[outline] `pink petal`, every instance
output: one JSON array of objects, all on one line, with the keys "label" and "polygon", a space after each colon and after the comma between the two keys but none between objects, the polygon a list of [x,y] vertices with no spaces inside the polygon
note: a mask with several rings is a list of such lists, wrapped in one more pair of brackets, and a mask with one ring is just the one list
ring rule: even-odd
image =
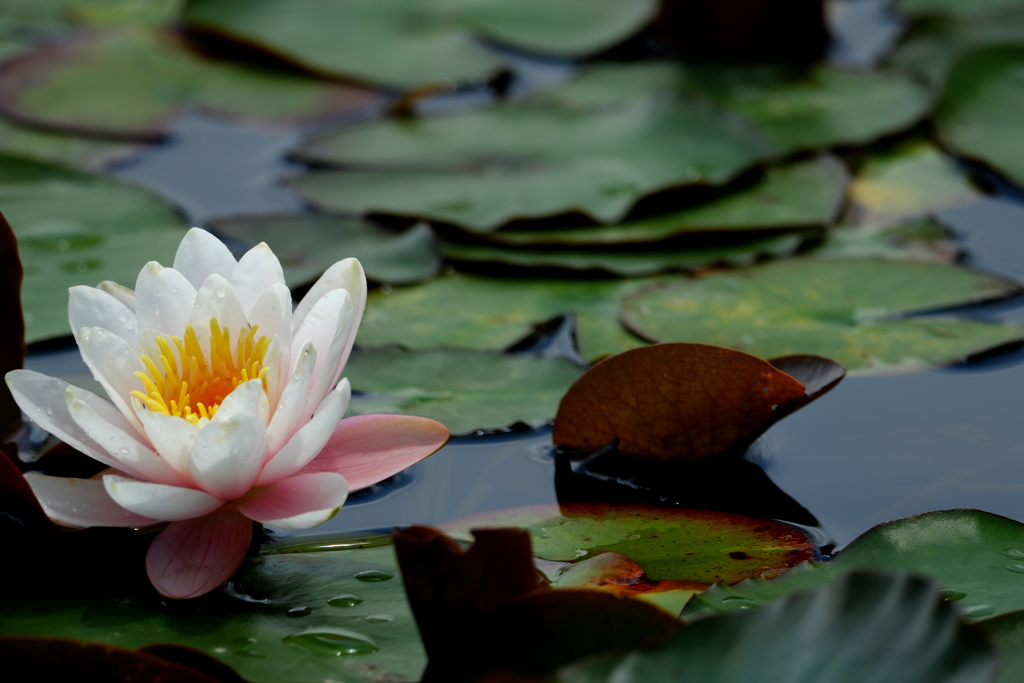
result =
[{"label": "pink petal", "polygon": [[199,288],[211,274],[218,274],[229,279],[234,272],[237,264],[229,249],[217,238],[207,231],[197,228],[192,228],[186,234],[179,245],[173,264],[174,269],[181,273],[195,288]]},{"label": "pink petal", "polygon": [[192,519],[207,515],[223,506],[224,502],[214,496],[195,489],[152,483],[124,477],[114,474],[102,475],[102,482],[108,496],[120,506],[136,514],[162,521],[179,521]]},{"label": "pink petal", "polygon": [[282,526],[274,522],[318,511],[325,511],[325,517],[329,517],[333,511],[342,506],[347,496],[348,485],[344,477],[333,472],[320,472],[297,475],[267,486],[256,488],[237,502],[238,509],[247,517],[260,522]]},{"label": "pink petal", "polygon": [[186,599],[200,596],[213,590],[226,581],[238,568],[244,559],[251,541],[252,522],[229,504],[210,514],[196,519],[172,523],[154,539],[147,553],[146,566],[150,581],[161,595],[174,599]]},{"label": "pink petal", "polygon": [[135,514],[120,506],[107,494],[103,482],[98,480],[57,477],[31,473],[26,473],[25,477],[48,517],[60,523],[81,527],[101,526],[138,528],[158,524],[158,520]]},{"label": "pink petal", "polygon": [[450,435],[448,429],[438,422],[423,417],[394,415],[366,415],[347,418],[339,423],[332,437],[318,456],[301,470],[300,474],[315,472],[333,471],[343,475],[348,480],[351,491],[367,487],[395,474],[436,452],[446,444]]}]

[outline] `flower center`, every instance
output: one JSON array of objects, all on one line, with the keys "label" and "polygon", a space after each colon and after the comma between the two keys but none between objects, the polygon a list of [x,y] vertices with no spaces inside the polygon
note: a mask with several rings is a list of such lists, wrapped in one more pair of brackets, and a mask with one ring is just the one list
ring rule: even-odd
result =
[{"label": "flower center", "polygon": [[215,317],[210,320],[210,355],[206,357],[192,325],[187,325],[182,339],[178,337],[156,337],[160,352],[159,365],[146,355],[140,357],[149,372],[136,372],[146,391],[132,391],[131,395],[140,399],[151,409],[164,414],[181,417],[197,425],[201,419],[212,418],[226,396],[241,383],[257,378],[262,379],[265,391],[268,368],[264,366],[264,356],[271,340],[265,336],[256,337],[258,326],[240,330],[237,341],[232,348],[229,330],[220,327]]}]

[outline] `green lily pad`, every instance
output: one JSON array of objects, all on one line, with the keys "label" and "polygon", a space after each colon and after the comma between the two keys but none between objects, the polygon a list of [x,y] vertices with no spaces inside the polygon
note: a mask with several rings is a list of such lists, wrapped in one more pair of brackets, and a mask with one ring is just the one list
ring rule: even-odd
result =
[{"label": "green lily pad", "polygon": [[941,585],[940,596],[955,604],[964,620],[973,621],[1021,610],[1024,606],[1024,593],[1020,589],[1024,556],[1024,524],[993,514],[975,510],[943,510],[925,513],[880,524],[860,536],[830,562],[807,562],[772,582],[754,579],[732,587],[718,585],[691,601],[683,615],[689,620],[766,604],[793,593],[819,587],[835,580],[841,573],[864,569],[915,573],[932,578]]},{"label": "green lily pad", "polygon": [[804,229],[820,229],[832,222],[844,198],[848,175],[843,165],[832,157],[820,157],[812,160],[768,168],[763,176],[752,183],[735,188],[726,188],[706,201],[674,211],[625,220],[617,225],[541,230],[500,230],[488,235],[488,241],[517,246],[548,244],[575,245],[596,245],[653,242],[688,233]]},{"label": "green lily pad", "polygon": [[441,251],[446,259],[455,262],[496,263],[527,268],[551,268],[586,271],[595,270],[628,277],[651,275],[672,271],[689,271],[720,265],[742,266],[751,265],[764,257],[777,258],[793,255],[805,240],[802,235],[787,233],[743,240],[734,239],[725,244],[687,247],[683,246],[653,245],[641,248],[610,250],[586,250],[582,247],[563,249],[524,249],[481,244],[441,242]]},{"label": "green lily pad", "polygon": [[307,174],[292,181],[290,186],[322,209],[351,213],[384,213],[428,218],[455,224],[476,232],[491,232],[513,219],[543,217],[578,211],[604,223],[620,220],[641,196],[661,189],[697,183],[723,184],[763,157],[763,145],[742,120],[700,102],[675,98],[662,101],[639,101],[625,108],[587,111],[551,106],[509,106],[461,114],[413,120],[387,120],[347,129],[305,147],[300,156],[322,163],[375,169]]},{"label": "green lily pad", "polygon": [[998,677],[994,679],[994,683],[1013,683],[1024,679],[1024,611],[1016,611],[990,619],[977,622],[977,627],[990,637],[999,649],[1002,664]]},{"label": "green lily pad", "polygon": [[571,312],[576,313],[578,340],[582,355],[589,360],[644,344],[617,323],[618,300],[621,296],[665,280],[657,278],[579,281],[548,279],[489,278],[458,274],[438,278],[418,286],[395,289],[388,293],[371,293],[357,339],[360,345],[371,347],[398,344],[410,349],[430,349],[442,347],[456,347],[501,351],[528,336],[536,325]]},{"label": "green lily pad", "polygon": [[853,371],[907,369],[950,362],[1024,337],[1024,327],[949,318],[927,317],[905,318],[910,314],[1018,295],[1021,288],[960,267],[923,263],[901,263],[878,260],[822,261],[803,259],[764,264],[742,271],[716,274],[655,288],[626,297],[622,303],[622,322],[639,336],[652,341],[689,341],[733,348],[764,358],[794,354],[814,354],[834,359]]},{"label": "green lily pad", "polygon": [[4,596],[4,618],[0,624],[0,634],[39,635],[70,637],[133,649],[153,643],[172,643],[194,647],[233,667],[244,679],[265,682],[322,681],[330,679],[351,683],[377,681],[388,676],[417,681],[426,661],[406,598],[391,545],[339,551],[265,555],[247,560],[226,589],[205,599],[176,604],[171,608],[161,604],[154,594],[131,595],[115,588],[66,594],[56,589],[45,595],[10,592]]},{"label": "green lily pad", "polygon": [[932,218],[920,217],[901,221],[896,223],[853,225],[843,225],[831,230],[820,243],[806,253],[816,260],[877,259],[900,261],[917,261],[948,264],[956,262],[961,250],[943,227]]},{"label": "green lily pad", "polygon": [[411,352],[400,349],[361,350],[352,356],[344,370],[354,390],[367,393],[353,396],[348,414],[392,413],[416,415],[440,421],[454,434],[469,433],[477,430],[502,429],[516,422],[523,422],[535,427],[554,419],[561,397],[582,373],[582,368],[563,358],[499,354],[491,352],[464,350],[447,350]]},{"label": "green lily pad", "polygon": [[915,22],[886,60],[892,65],[920,75],[937,89],[941,89],[949,70],[960,57],[973,49],[988,45],[1004,43],[1018,43],[1024,40],[1024,11],[991,19],[983,17],[931,18]]},{"label": "green lily pad", "polygon": [[186,0],[99,0],[62,0],[67,7],[64,11],[75,23],[94,29],[101,29],[148,26],[169,26],[176,22]]},{"label": "green lily pad", "polygon": [[594,67],[578,81],[561,89],[544,93],[540,97],[572,106],[591,107],[622,103],[646,94],[678,90],[705,95],[750,120],[767,140],[777,155],[784,156],[796,151],[862,144],[911,127],[927,113],[931,98],[926,88],[901,74],[893,72],[855,72],[826,67],[803,70],[792,67],[766,65],[744,66],[715,64],[674,66],[655,63]]},{"label": "green lily pad", "polygon": [[154,21],[157,17],[169,21],[181,4],[181,0],[4,0],[0,18],[0,33],[14,35],[44,35],[66,30],[74,24],[88,23],[85,17],[113,13],[134,14],[136,21],[144,17],[149,21]]},{"label": "green lily pad", "polygon": [[954,162],[929,143],[916,142],[884,151],[873,151],[858,171],[849,187],[850,207],[847,218],[848,222],[882,224],[973,203],[982,197]]},{"label": "green lily pad", "polygon": [[15,124],[5,119],[0,119],[0,154],[6,154],[45,163],[49,163],[91,170],[100,170],[116,162],[122,161],[139,154],[146,150],[148,146],[137,144],[93,139],[45,131]]},{"label": "green lily pad", "polygon": [[667,647],[570,665],[554,677],[560,683],[595,683],[616,681],[730,683],[777,683],[781,681],[827,681],[831,683],[858,683],[869,680],[881,683],[984,683],[991,680],[1000,663],[993,647],[979,634],[960,623],[954,610],[938,601],[933,584],[911,576],[875,574],[860,572],[848,575],[825,589],[789,597],[772,606],[726,618],[709,619],[679,630]]},{"label": "green lily pad", "polygon": [[388,231],[367,222],[351,217],[301,214],[297,215],[224,219],[211,222],[212,229],[234,239],[240,245],[236,256],[241,256],[245,249],[260,242],[266,242],[281,261],[287,283],[292,288],[312,282],[336,261],[349,257],[359,258],[368,278],[379,283],[404,284],[427,279],[437,274],[441,265],[436,240],[429,227],[422,223],[400,233]]},{"label": "green lily pad", "polygon": [[165,31],[127,30],[85,35],[27,53],[0,65],[0,105],[8,114],[36,125],[120,139],[145,140],[163,138],[172,122],[189,106],[196,106],[222,116],[262,123],[299,123],[353,111],[369,105],[380,96],[368,90],[326,82],[299,75],[204,57],[188,49],[182,39]]},{"label": "green lily pad", "polygon": [[294,0],[286,6],[271,0],[189,0],[183,15],[187,25],[261,47],[313,71],[399,88],[408,88],[430,82],[471,81],[491,76],[504,65],[502,58],[479,40],[486,39],[524,49],[563,57],[582,56],[606,49],[632,35],[651,19],[657,7],[652,0],[565,0],[555,4],[540,0],[494,0],[482,3],[475,0],[433,0],[427,3],[408,0],[351,0],[327,4],[312,0]]},{"label": "green lily pad", "polygon": [[943,98],[936,113],[936,130],[943,143],[960,155],[986,163],[1018,186],[1024,187],[1024,143],[1020,143],[1024,128],[1016,114],[1024,104],[1024,46],[1000,46],[979,49],[962,58],[950,72]]},{"label": "green lily pad", "polygon": [[70,334],[67,316],[68,287],[110,280],[133,287],[142,265],[153,259],[169,265],[184,233],[182,220],[173,209],[147,191],[107,178],[9,156],[0,156],[0,204],[16,235],[25,275],[22,287],[22,304],[25,315],[27,343]]},{"label": "green lily pad", "polygon": [[681,580],[709,585],[716,582],[734,583],[750,576],[777,575],[809,559],[814,547],[804,533],[789,525],[729,513],[636,505],[572,504],[568,505],[542,505],[491,511],[456,520],[441,526],[444,531],[456,538],[471,539],[470,529],[494,527],[520,527],[530,531],[534,556],[543,560],[573,563],[613,551],[627,556],[641,566],[651,580]]},{"label": "green lily pad", "polygon": [[955,0],[897,0],[893,4],[893,8],[903,14],[917,16],[939,15],[954,17],[970,17],[988,14],[996,14],[1010,10],[1020,10],[1024,4],[1019,0],[976,0],[966,3]]}]

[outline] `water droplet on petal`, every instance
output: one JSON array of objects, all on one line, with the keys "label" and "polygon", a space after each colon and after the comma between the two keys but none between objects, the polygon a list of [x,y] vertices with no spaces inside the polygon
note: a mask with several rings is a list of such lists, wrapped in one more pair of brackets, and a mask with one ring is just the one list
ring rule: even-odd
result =
[{"label": "water droplet on petal", "polygon": [[52,416],[54,413],[54,409],[50,406],[46,406],[45,411],[47,415]]},{"label": "water droplet on petal", "polygon": [[360,581],[367,582],[380,582],[390,580],[394,578],[394,575],[388,572],[381,570],[366,570],[355,574],[355,578]]},{"label": "water droplet on petal", "polygon": [[364,600],[359,596],[352,594],[347,594],[338,596],[329,600],[328,599],[328,604],[334,607],[344,608],[351,607],[361,604]]},{"label": "water droplet on petal", "polygon": [[127,447],[122,446],[124,447],[119,448],[119,452],[123,455],[129,455],[132,451]]},{"label": "water droplet on petal", "polygon": [[214,293],[217,298],[222,299],[226,298],[228,293],[226,288],[222,286],[215,287]]},{"label": "water droplet on petal", "polygon": [[325,628],[317,628],[284,637],[282,641],[312,654],[323,656],[339,656],[369,654],[377,652],[380,648],[368,637],[358,633],[341,629]]}]

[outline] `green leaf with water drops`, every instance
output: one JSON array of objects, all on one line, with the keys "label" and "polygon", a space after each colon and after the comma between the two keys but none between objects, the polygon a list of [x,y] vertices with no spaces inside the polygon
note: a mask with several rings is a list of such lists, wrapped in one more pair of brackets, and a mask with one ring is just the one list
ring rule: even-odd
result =
[{"label": "green leaf with water drops", "polygon": [[[993,618],[976,622],[976,626],[992,639],[999,651],[1002,665],[998,676],[993,683],[1015,683],[1024,679],[1024,611],[1016,611]],[[1024,563],[1020,570],[1024,573]]]},{"label": "green leaf with water drops", "polygon": [[508,44],[518,48],[564,57],[582,56],[608,48],[636,32],[652,17],[656,7],[654,0],[563,0],[555,4],[542,0],[493,0],[482,3],[475,0],[350,0],[325,4],[316,0],[291,0],[286,6],[272,0],[189,0],[182,16],[189,26],[254,45],[315,72],[399,88],[408,88],[429,83],[464,82],[489,78],[505,65],[505,59],[479,39]]},{"label": "green leaf with water drops", "polygon": [[194,647],[232,666],[244,679],[274,683],[334,680],[352,683],[379,681],[388,676],[403,680],[417,680],[426,662],[416,626],[409,610],[392,548],[387,538],[366,540],[365,546],[343,551],[267,554],[248,559],[226,588],[205,598],[166,605],[151,591],[134,595],[121,585],[65,592],[59,586],[40,594],[11,593],[4,596],[4,618],[0,623],[0,635],[43,635],[75,638],[134,649],[153,643],[172,643]]},{"label": "green leaf with water drops", "polygon": [[553,419],[562,396],[582,373],[583,369],[566,359],[465,350],[441,350],[414,352],[393,348],[362,350],[352,355],[344,371],[355,391],[366,393],[353,396],[348,414],[396,413],[427,417],[443,423],[453,434],[505,428],[519,421],[537,427]]},{"label": "green leaf with water drops", "polygon": [[936,113],[936,130],[942,142],[959,155],[985,163],[1017,185],[1024,188],[1024,126],[1016,114],[1024,105],[1024,45],[1007,45],[977,49],[960,60],[949,74],[944,94]]},{"label": "green leaf with water drops", "polygon": [[764,264],[740,271],[712,274],[646,290],[622,299],[622,321],[628,328],[649,341],[688,341],[733,348],[765,358],[797,354],[820,355],[838,361],[852,371],[885,371],[919,368],[956,361],[965,356],[1024,338],[1024,327],[945,317],[905,317],[918,313],[1019,295],[1019,286],[960,267],[939,264],[864,260],[820,261],[801,259]]},{"label": "green leaf with water drops", "polygon": [[796,151],[862,144],[911,127],[927,113],[931,98],[926,88],[902,74],[895,72],[852,72],[825,66],[812,68],[779,65],[669,64],[646,62],[594,66],[578,81],[563,88],[542,93],[543,100],[590,108],[622,104],[640,96],[679,91],[701,94],[742,115],[767,139],[776,155],[785,156]]},{"label": "green leaf with water drops", "polygon": [[312,282],[335,262],[348,257],[358,258],[369,279],[378,283],[405,284],[427,279],[437,274],[441,264],[435,237],[427,225],[420,224],[401,232],[388,230],[357,218],[312,214],[299,214],[285,216],[247,217],[211,221],[211,229],[235,240],[239,247],[235,256],[240,257],[244,249],[265,241],[281,261],[287,283],[292,288]]},{"label": "green leaf with water drops", "polygon": [[617,320],[619,297],[667,279],[658,277],[629,280],[592,280],[496,278],[456,274],[437,278],[421,285],[371,293],[357,339],[362,346],[380,346],[399,344],[409,349],[468,348],[501,351],[528,336],[537,325],[569,313],[576,314],[578,343],[583,357],[589,360],[638,346],[644,343],[621,327]]},{"label": "green leaf with water drops", "polygon": [[861,535],[829,562],[808,562],[772,581],[753,579],[734,586],[717,586],[691,601],[683,615],[691,620],[719,613],[747,609],[772,602],[793,593],[823,586],[845,572],[864,569],[914,573],[932,578],[941,585],[940,596],[956,605],[965,621],[973,621],[1024,609],[1024,524],[1004,517],[976,510],[941,510],[885,522]]},{"label": "green leaf with water drops", "polygon": [[311,77],[244,63],[211,59],[189,49],[183,38],[171,32],[139,29],[79,35],[71,39],[43,47],[0,65],[0,105],[10,115],[35,125],[120,139],[147,140],[162,138],[176,118],[190,106],[238,120],[268,124],[296,124],[353,111],[371,105],[379,95],[365,89],[320,81]]},{"label": "green leaf with water drops", "polygon": [[886,224],[907,218],[966,205],[978,201],[982,197],[955,162],[930,143],[915,142],[883,150],[872,151],[857,172],[849,188],[850,205],[845,221],[857,224]]},{"label": "green leaf with water drops", "polygon": [[510,105],[455,115],[386,120],[349,128],[315,142],[300,151],[302,157],[316,162],[362,169],[308,174],[291,181],[291,187],[323,209],[353,213],[379,213],[421,217],[455,224],[475,232],[492,232],[513,219],[543,217],[578,212],[604,223],[620,220],[640,197],[652,192],[685,184],[722,184],[764,157],[764,145],[741,119],[701,101],[676,98],[664,100],[642,100],[621,108],[589,111],[557,106]]},{"label": "green leaf with water drops", "polygon": [[686,581],[708,585],[717,582],[734,583],[750,576],[777,575],[807,560],[813,552],[813,545],[802,531],[785,524],[730,513],[637,505],[571,504],[562,506],[546,505],[511,508],[478,514],[444,524],[442,529],[452,537],[469,539],[471,528],[518,527],[530,530],[534,556],[544,560],[572,563],[610,552],[622,554],[639,564],[650,580]]},{"label": "green leaf with water drops", "polygon": [[0,204],[16,235],[25,275],[22,287],[22,301],[26,325],[26,341],[31,342],[71,334],[67,317],[67,290],[72,286],[111,280],[133,288],[140,269],[150,259],[170,264],[186,227],[173,209],[147,191],[107,178],[10,156],[0,156]]},{"label": "green leaf with water drops", "polygon": [[935,584],[913,576],[859,572],[846,575],[826,588],[789,597],[759,610],[702,621],[680,629],[667,647],[569,665],[554,678],[560,683],[610,683],[614,681],[643,681],[647,683],[778,683],[782,681],[827,681],[831,683],[984,683],[991,681],[999,663],[993,647],[981,635],[960,623],[954,610],[938,601]]},{"label": "green leaf with water drops", "polygon": [[521,248],[468,243],[441,242],[441,250],[446,260],[456,263],[486,263],[507,265],[525,268],[537,268],[603,272],[628,277],[644,276],[673,271],[689,271],[721,265],[736,266],[750,265],[764,258],[778,258],[793,255],[804,242],[804,235],[784,233],[743,239],[737,235],[708,244],[643,245],[631,248],[603,249],[586,249],[581,246],[565,248]]}]

